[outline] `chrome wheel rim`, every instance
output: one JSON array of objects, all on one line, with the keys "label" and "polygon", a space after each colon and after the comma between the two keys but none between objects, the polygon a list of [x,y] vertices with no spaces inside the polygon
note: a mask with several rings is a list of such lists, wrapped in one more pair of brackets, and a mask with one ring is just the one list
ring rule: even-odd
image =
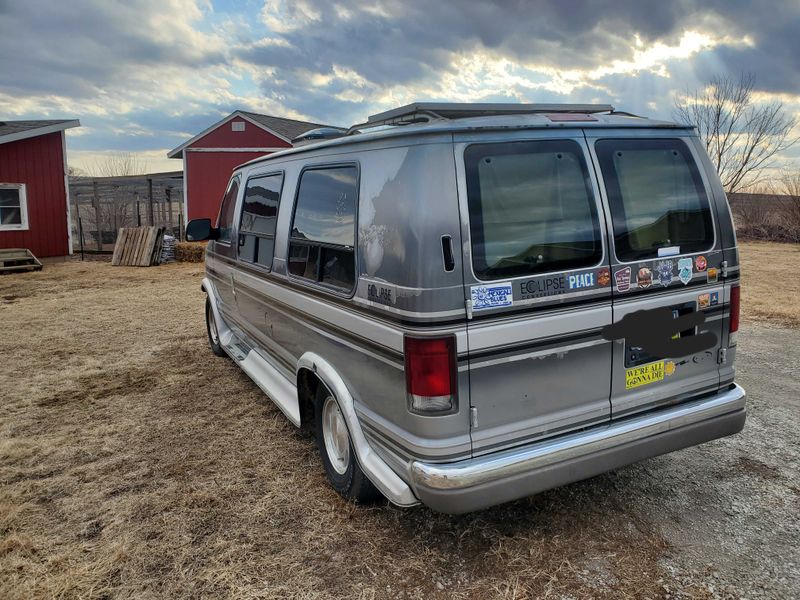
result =
[{"label": "chrome wheel rim", "polygon": [[213,311],[209,305],[207,312],[207,318],[209,327],[209,331],[212,343],[215,345],[218,345],[219,336],[214,316]]},{"label": "chrome wheel rim", "polygon": [[349,434],[342,414],[338,404],[332,396],[328,396],[324,401],[322,415],[323,438],[329,461],[336,472],[341,475],[345,474],[349,466],[350,446]]}]

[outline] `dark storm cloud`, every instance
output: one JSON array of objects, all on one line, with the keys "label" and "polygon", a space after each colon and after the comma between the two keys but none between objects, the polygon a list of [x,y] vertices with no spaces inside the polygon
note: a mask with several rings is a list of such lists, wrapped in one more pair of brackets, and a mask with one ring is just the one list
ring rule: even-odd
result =
[{"label": "dark storm cloud", "polygon": [[[645,45],[657,42],[674,45],[685,30],[697,30],[716,36],[729,36],[732,46],[721,45],[711,55],[716,58],[717,70],[754,72],[766,90],[800,92],[800,54],[796,40],[800,21],[800,1],[787,0],[771,3],[767,11],[750,2],[704,1],[647,2],[628,0],[584,2],[564,1],[543,3],[440,0],[436,2],[409,0],[381,15],[364,10],[361,2],[350,0],[333,5],[325,0],[311,0],[298,4],[306,14],[317,14],[319,18],[282,35],[286,47],[240,47],[238,57],[253,63],[291,70],[299,67],[328,74],[334,64],[349,67],[377,85],[409,83],[450,69],[453,55],[485,48],[511,60],[563,69],[586,69],[632,57],[632,41],[637,34]],[[292,17],[299,9],[283,3],[280,13]],[[751,49],[734,46],[747,36],[755,43]]]},{"label": "dark storm cloud", "polygon": [[174,26],[172,38],[164,33],[169,30],[169,23],[161,23],[159,32],[154,28],[151,18],[171,9],[178,18],[179,6],[166,7],[165,3],[155,0],[130,0],[118,3],[99,0],[55,1],[29,0],[0,0],[0,90],[13,95],[56,94],[71,97],[89,97],[111,83],[124,86],[126,81],[126,69],[132,66],[140,67],[170,65],[201,67],[221,62],[223,58],[219,51],[199,50],[182,37],[186,31]]}]

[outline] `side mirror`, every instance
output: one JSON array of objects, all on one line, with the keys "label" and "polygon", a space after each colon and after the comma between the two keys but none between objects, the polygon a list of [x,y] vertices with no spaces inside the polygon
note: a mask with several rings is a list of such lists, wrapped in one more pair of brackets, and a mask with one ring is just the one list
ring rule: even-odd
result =
[{"label": "side mirror", "polygon": [[203,219],[193,219],[187,224],[186,231],[186,237],[188,241],[200,241],[218,239],[219,230],[211,225],[211,220],[207,218]]}]

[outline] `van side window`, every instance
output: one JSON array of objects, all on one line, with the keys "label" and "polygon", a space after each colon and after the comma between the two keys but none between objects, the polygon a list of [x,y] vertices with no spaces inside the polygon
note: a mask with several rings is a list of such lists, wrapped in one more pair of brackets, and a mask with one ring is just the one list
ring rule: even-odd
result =
[{"label": "van side window", "polygon": [[277,216],[283,180],[283,174],[279,173],[250,179],[247,182],[242,208],[239,231],[239,258],[245,261],[259,264],[270,269],[272,264]]},{"label": "van side window", "polygon": [[297,199],[290,238],[288,270],[291,274],[348,291],[352,290],[355,282],[355,234],[358,173],[356,166],[338,166],[303,170],[298,187]]},{"label": "van side window", "polygon": [[239,187],[239,177],[235,176],[230,182],[222,202],[217,222],[219,233],[218,241],[226,243],[230,243],[231,239],[231,234],[235,208]]},{"label": "van side window", "polygon": [[594,266],[603,258],[600,225],[587,167],[581,147],[572,140],[550,140],[545,141],[515,142],[470,145],[465,152],[465,160],[472,249],[473,270],[479,279],[493,279]]},{"label": "van side window", "polygon": [[619,260],[628,262],[658,257],[658,248],[679,247],[680,254],[707,250],[713,245],[714,235],[709,201],[697,166],[686,144],[678,139],[638,139],[616,140],[597,140],[595,147],[606,187],[612,216],[616,253]]}]

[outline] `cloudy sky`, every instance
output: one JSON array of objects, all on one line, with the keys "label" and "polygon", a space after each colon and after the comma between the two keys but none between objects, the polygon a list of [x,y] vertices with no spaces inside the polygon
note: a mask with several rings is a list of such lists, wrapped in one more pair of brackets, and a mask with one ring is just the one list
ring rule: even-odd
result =
[{"label": "cloudy sky", "polygon": [[[608,102],[623,110],[668,119],[676,95],[718,74],[754,73],[759,100],[782,100],[790,111],[800,113],[800,1],[774,0],[759,6],[751,0],[475,1],[238,0],[0,0],[0,119],[45,118],[81,118],[82,128],[68,132],[69,163],[89,171],[110,151],[134,151],[151,171],[181,169],[181,161],[165,159],[166,152],[236,108],[339,125],[351,125],[380,110],[417,100],[543,102]],[[787,159],[795,161],[800,153],[794,149]]]}]

